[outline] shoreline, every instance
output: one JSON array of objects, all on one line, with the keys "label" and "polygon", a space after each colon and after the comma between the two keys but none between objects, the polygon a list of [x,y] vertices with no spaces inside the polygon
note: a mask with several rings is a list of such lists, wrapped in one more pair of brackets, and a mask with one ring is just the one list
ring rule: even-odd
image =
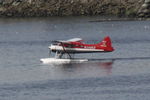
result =
[{"label": "shoreline", "polygon": [[88,22],[111,22],[116,21],[114,22],[119,21],[150,21],[150,18],[107,18],[105,19],[106,18],[102,19],[90,21]]},{"label": "shoreline", "polygon": [[36,17],[38,16],[32,17],[15,17],[17,16],[13,17],[15,16],[11,17],[0,17],[0,19],[5,19],[3,20],[8,19],[44,19],[42,18],[47,19],[51,18],[49,19],[53,18],[51,19],[55,18],[53,19],[57,18],[56,19],[58,18],[61,19],[68,18],[66,19],[70,18],[68,19],[72,18],[76,18],[79,19],[77,18],[85,19],[89,22],[111,22],[115,21],[113,22],[122,21],[150,21],[150,18],[139,18],[129,17],[125,17],[111,16],[109,15],[108,17],[107,15],[103,16],[97,15],[90,16],[86,16],[80,15],[82,16],[48,16],[44,17],[46,16],[42,17],[44,16]]},{"label": "shoreline", "polygon": [[149,12],[150,4],[150,0],[63,0],[65,1],[59,0],[0,0],[0,17],[41,17],[60,16],[90,16],[101,15],[99,16],[108,15],[117,16],[121,17],[142,18],[149,18],[150,16]]}]

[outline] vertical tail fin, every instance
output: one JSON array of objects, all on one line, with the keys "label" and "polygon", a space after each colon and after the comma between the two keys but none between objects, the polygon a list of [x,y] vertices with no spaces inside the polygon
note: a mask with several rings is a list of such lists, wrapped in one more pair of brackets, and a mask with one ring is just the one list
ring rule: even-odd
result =
[{"label": "vertical tail fin", "polygon": [[112,47],[112,43],[111,40],[109,36],[106,36],[100,44],[101,48],[102,47],[107,51],[113,51],[115,49]]}]

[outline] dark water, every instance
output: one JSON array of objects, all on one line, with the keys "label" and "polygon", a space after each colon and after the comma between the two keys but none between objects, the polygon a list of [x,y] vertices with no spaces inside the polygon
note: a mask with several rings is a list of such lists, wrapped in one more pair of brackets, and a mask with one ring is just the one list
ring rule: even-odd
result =
[{"label": "dark water", "polygon": [[[149,100],[150,94],[150,21],[134,21],[92,22],[92,21],[100,19],[100,17],[57,17],[55,18],[25,18],[19,19],[15,18],[11,19],[0,19],[0,100]],[[91,61],[84,63],[69,64],[63,65],[44,65],[39,62],[40,58],[48,57],[48,47],[52,40],[60,40],[78,37],[82,38],[87,41],[92,42],[101,41],[105,35],[109,35],[112,39],[115,51],[111,53],[85,54],[76,55],[76,57],[89,58]]]}]

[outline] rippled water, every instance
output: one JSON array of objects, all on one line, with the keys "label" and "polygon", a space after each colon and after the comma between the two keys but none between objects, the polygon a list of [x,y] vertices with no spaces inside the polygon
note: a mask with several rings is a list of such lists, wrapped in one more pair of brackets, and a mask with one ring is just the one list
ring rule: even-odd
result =
[{"label": "rippled water", "polygon": [[[100,17],[69,17],[35,18],[14,18],[0,19],[0,87],[0,100],[149,100],[150,90],[150,25],[150,21],[132,21],[94,22],[92,21],[100,19]],[[112,39],[115,50],[114,52],[108,53],[84,54],[76,55],[76,57],[81,58],[87,58],[91,60],[89,62],[72,64],[58,65],[46,65],[39,62],[40,58],[48,57],[48,47],[52,40],[61,40],[68,39],[76,37],[82,38],[86,41],[91,42],[101,41],[105,35],[109,35]]]}]

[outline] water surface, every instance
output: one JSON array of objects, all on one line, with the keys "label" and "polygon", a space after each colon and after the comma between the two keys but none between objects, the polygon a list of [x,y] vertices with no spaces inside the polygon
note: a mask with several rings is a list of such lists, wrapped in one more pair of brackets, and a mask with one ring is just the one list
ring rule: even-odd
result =
[{"label": "water surface", "polygon": [[[69,17],[35,18],[18,18],[0,19],[0,87],[0,99],[3,100],[92,100],[149,100],[150,90],[150,34],[149,36],[150,28],[150,21],[130,21],[96,22],[91,22],[101,18],[97,16],[98,17]],[[48,47],[52,40],[63,40],[72,38],[76,37],[83,38],[83,40],[90,42],[98,42],[108,35],[111,37],[115,51],[110,53],[82,54],[75,56],[81,58],[87,58],[91,60],[89,62],[72,64],[58,65],[46,65],[39,62],[40,58],[48,57]]]}]

